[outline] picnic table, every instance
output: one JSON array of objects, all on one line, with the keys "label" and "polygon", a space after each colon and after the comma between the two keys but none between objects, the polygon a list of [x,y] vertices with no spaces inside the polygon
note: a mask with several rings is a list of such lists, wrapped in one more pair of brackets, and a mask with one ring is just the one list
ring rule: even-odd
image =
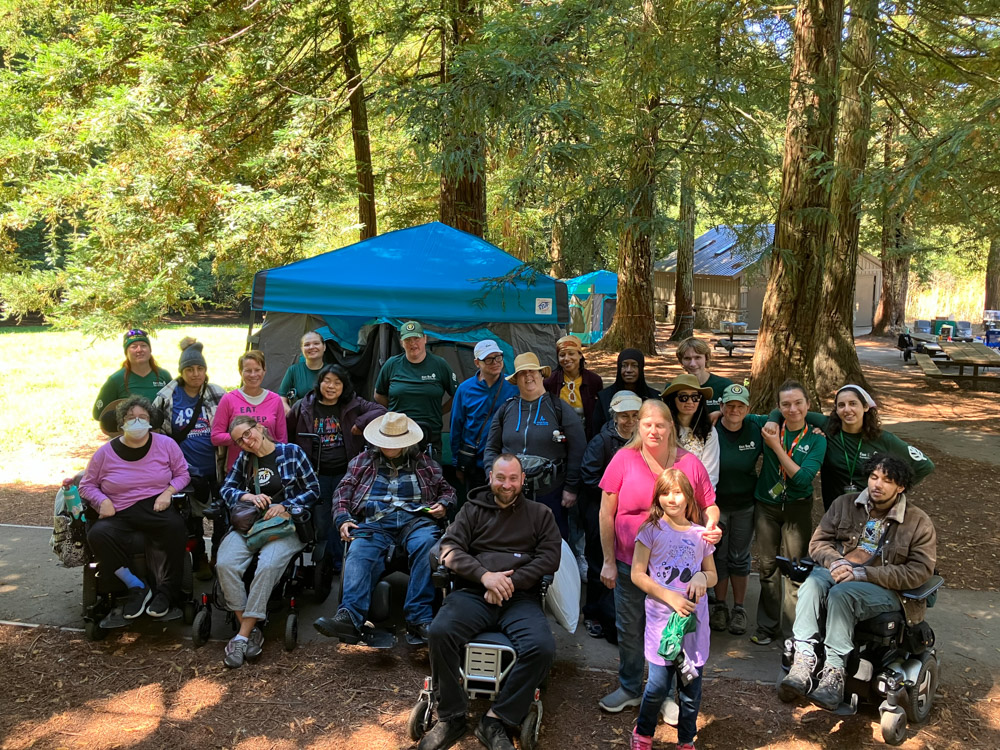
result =
[{"label": "picnic table", "polygon": [[938,337],[930,334],[913,331],[909,335],[917,343],[917,353],[926,353],[933,357],[943,355],[943,351],[940,346]]},{"label": "picnic table", "polygon": [[959,366],[959,377],[964,376],[964,369],[967,365],[972,368],[972,387],[976,389],[980,367],[1000,367],[1000,353],[978,342],[940,342],[941,349],[948,356],[950,363]]},{"label": "picnic table", "polygon": [[738,347],[752,349],[756,345],[758,330],[747,330],[747,324],[742,322],[720,321],[721,328],[712,332],[717,335],[727,335],[727,338],[716,339],[715,346],[727,350],[729,356],[733,357],[733,350]]}]

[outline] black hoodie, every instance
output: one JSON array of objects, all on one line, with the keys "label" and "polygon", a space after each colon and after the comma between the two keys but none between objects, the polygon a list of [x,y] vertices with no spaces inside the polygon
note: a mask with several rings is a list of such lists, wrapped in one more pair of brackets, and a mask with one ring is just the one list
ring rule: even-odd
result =
[{"label": "black hoodie", "polygon": [[440,560],[474,587],[482,588],[481,579],[484,573],[513,570],[512,581],[516,590],[529,590],[537,586],[544,575],[554,574],[560,565],[562,539],[550,508],[518,494],[511,506],[500,508],[496,503],[491,488],[487,486],[472,491],[454,521],[448,527],[440,543]]},{"label": "black hoodie", "polygon": [[[643,353],[636,349],[625,349],[618,356],[617,363],[616,380],[612,385],[600,391],[597,395],[597,399],[592,417],[593,432],[595,436],[599,434],[602,427],[609,419],[609,409],[613,396],[620,391],[629,390],[635,393],[643,400],[650,399],[660,399],[659,392],[646,384],[644,371],[645,361]],[[629,385],[624,382],[621,375],[621,366],[624,361],[630,359],[636,361],[639,366],[639,376],[636,383]]]}]

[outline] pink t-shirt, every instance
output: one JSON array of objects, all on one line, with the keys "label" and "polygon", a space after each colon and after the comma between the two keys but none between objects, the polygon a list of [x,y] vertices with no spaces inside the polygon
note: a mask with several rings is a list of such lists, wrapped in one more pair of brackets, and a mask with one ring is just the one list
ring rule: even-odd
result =
[{"label": "pink t-shirt", "polygon": [[266,426],[275,442],[287,443],[287,426],[283,404],[277,393],[269,391],[262,402],[255,406],[246,401],[242,392],[237,389],[225,394],[220,400],[212,426],[211,441],[214,446],[227,445],[226,471],[231,469],[241,450],[231,439],[228,429],[231,420],[238,416],[251,416],[258,422]]},{"label": "pink t-shirt", "polygon": [[[616,559],[631,566],[636,535],[639,527],[646,518],[652,503],[656,477],[652,473],[639,451],[623,448],[616,453],[609,464],[600,482],[600,488],[606,492],[619,495],[615,519]],[[706,470],[696,456],[678,447],[674,467],[680,470],[691,482],[699,506],[703,509],[715,504],[715,491]]]},{"label": "pink t-shirt", "polygon": [[[686,596],[687,583],[695,573],[701,570],[703,559],[714,552],[715,547],[703,539],[704,527],[692,524],[688,530],[681,532],[672,528],[666,520],[660,520],[657,528],[650,525],[640,527],[636,540],[651,550],[647,572],[651,579],[659,585]],[[663,631],[673,611],[671,607],[648,595],[645,600],[646,622],[644,651],[646,659],[652,664],[665,665],[665,661],[658,653]],[[696,666],[703,666],[708,659],[710,640],[709,616],[706,594],[697,602],[695,612],[697,623],[695,632],[685,635],[682,647],[685,655]]]}]

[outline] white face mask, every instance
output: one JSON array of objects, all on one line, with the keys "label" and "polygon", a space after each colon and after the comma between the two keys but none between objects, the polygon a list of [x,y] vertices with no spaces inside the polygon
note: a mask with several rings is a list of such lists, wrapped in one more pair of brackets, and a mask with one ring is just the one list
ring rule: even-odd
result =
[{"label": "white face mask", "polygon": [[128,420],[123,424],[123,432],[130,438],[136,440],[144,438],[151,429],[150,423],[146,419],[137,418]]}]

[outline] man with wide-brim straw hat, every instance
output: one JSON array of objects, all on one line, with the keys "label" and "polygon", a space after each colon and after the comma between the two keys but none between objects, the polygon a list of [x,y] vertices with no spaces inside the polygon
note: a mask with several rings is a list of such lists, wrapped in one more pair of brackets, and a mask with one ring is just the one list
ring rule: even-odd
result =
[{"label": "man with wide-brim straw hat", "polygon": [[342,572],[343,595],[335,616],[318,618],[313,625],[322,634],[350,643],[357,643],[365,638],[365,624],[372,594],[388,550],[393,546],[405,548],[410,563],[409,578],[404,606],[407,640],[413,644],[424,643],[433,614],[434,589],[431,580],[429,553],[441,534],[441,523],[456,500],[455,490],[443,479],[441,466],[417,448],[425,434],[414,420],[399,412],[388,412],[366,425],[364,436],[372,446],[352,459],[333,497],[334,523],[344,541],[351,542]]},{"label": "man with wide-brim straw hat", "polygon": [[713,486],[719,482],[719,449],[718,438],[708,414],[708,402],[714,395],[711,387],[701,385],[695,375],[687,374],[678,376],[668,383],[661,395],[671,413],[677,435],[678,445],[696,456],[706,468]]},{"label": "man with wide-brim straw hat", "polygon": [[563,538],[568,538],[569,529],[566,509],[576,503],[580,480],[580,463],[587,444],[582,421],[573,409],[545,391],[543,379],[551,373],[551,367],[541,365],[535,352],[525,352],[515,358],[513,374],[507,379],[518,387],[518,396],[504,403],[491,423],[484,453],[484,464],[489,466],[500,453],[518,454],[526,475],[524,490],[526,496],[549,507],[553,512]]}]

